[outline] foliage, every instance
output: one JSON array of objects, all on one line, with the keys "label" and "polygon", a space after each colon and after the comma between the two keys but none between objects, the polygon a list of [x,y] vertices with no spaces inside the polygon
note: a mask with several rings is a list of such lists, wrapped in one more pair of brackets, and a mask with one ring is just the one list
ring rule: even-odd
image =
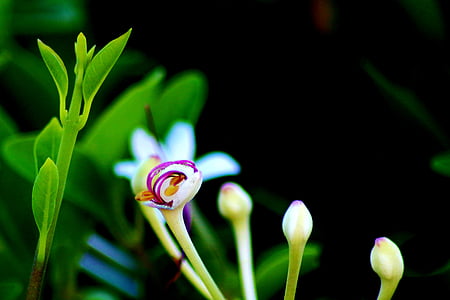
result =
[{"label": "foliage", "polygon": [[[245,171],[236,179],[242,181],[255,201],[252,219],[256,288],[260,299],[282,298],[289,261],[289,250],[281,232],[281,218],[292,197],[304,197],[310,204],[315,228],[304,252],[298,295],[306,293],[305,299],[337,299],[350,291],[361,298],[374,298],[377,282],[368,269],[369,242],[379,234],[390,234],[398,241],[405,257],[405,283],[400,283],[398,299],[411,298],[418,287],[439,293],[448,291],[450,263],[446,246],[441,243],[448,227],[444,205],[447,201],[450,166],[447,107],[441,103],[450,72],[444,55],[429,53],[418,62],[392,59],[396,50],[375,49],[381,40],[362,38],[372,49],[361,55],[327,46],[343,38],[339,33],[349,29],[344,17],[353,17],[344,4],[331,1],[313,1],[313,18],[334,18],[330,25],[341,22],[342,28],[329,28],[306,37],[308,45],[317,43],[321,59],[309,60],[313,53],[296,54],[288,60],[283,49],[291,48],[290,43],[277,46],[275,62],[270,61],[264,38],[276,35],[271,41],[278,45],[284,28],[269,28],[269,18],[259,17],[246,34],[258,31],[251,39],[257,45],[247,49],[248,35],[235,42],[241,49],[226,45],[228,40],[220,40],[223,53],[213,61],[225,72],[218,80],[215,68],[199,58],[214,49],[206,40],[219,41],[225,30],[220,25],[216,37],[206,36],[188,41],[172,32],[150,26],[154,32],[144,30],[143,19],[157,18],[153,11],[144,17],[137,6],[127,18],[131,6],[106,18],[115,20],[104,25],[93,17],[98,5],[82,1],[47,0],[43,1],[3,0],[0,7],[0,299],[24,299],[35,263],[49,261],[41,299],[197,299],[201,296],[179,272],[178,266],[163,250],[134,201],[129,183],[113,173],[113,164],[130,157],[130,138],[135,128],[145,128],[157,138],[165,137],[174,123],[181,120],[192,124],[202,138],[198,146],[200,152],[218,145],[236,151]],[[194,211],[192,237],[218,285],[230,299],[242,297],[231,230],[217,214],[215,203],[218,180],[202,185]],[[438,1],[396,1],[385,6],[398,12],[413,28],[413,41],[400,52],[414,51],[417,40],[435,47],[448,43],[445,18],[450,15]],[[285,9],[289,4],[279,1],[255,1],[246,9],[257,8],[268,15],[272,8]],[[288,16],[279,24],[286,25],[299,16],[286,11]],[[356,55],[350,67],[342,65],[341,58]],[[292,67],[308,81],[293,80]],[[380,24],[368,29],[388,35]],[[103,47],[89,46],[85,36],[79,31]],[[353,103],[344,101],[349,94],[358,97]],[[179,66],[180,57],[193,59],[188,63]],[[195,18],[198,7],[193,4],[189,11]],[[420,69],[434,61],[433,71]],[[139,25],[127,31],[135,17]],[[297,65],[298,59],[305,63],[306,71]],[[384,9],[376,8],[369,21]],[[278,63],[289,66],[281,72]],[[348,278],[354,278],[355,292]],[[156,58],[164,52],[167,60]],[[180,22],[190,23],[180,14]],[[164,11],[166,3],[156,7]]]}]

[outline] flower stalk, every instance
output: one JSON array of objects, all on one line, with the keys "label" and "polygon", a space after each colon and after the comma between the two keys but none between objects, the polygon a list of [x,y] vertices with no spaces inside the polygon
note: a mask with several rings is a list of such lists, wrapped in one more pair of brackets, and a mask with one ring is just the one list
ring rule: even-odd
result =
[{"label": "flower stalk", "polygon": [[168,225],[190,262],[208,290],[213,300],[224,300],[225,298],[208,271],[192,242],[183,219],[183,207],[179,207],[173,210],[165,209],[160,209]]},{"label": "flower stalk", "polygon": [[254,277],[250,223],[250,216],[252,208],[252,202],[250,196],[244,191],[242,187],[234,183],[226,183],[221,187],[218,199],[219,212],[230,222],[234,233],[237,248],[242,289],[246,300],[256,300],[257,296]]},{"label": "flower stalk", "polygon": [[[172,236],[169,232],[162,219],[162,217],[159,213],[156,208],[151,207],[144,205],[140,205],[140,208],[143,214],[146,219],[164,248],[173,260],[179,260],[182,254]],[[161,159],[156,156],[151,156],[146,160],[141,162],[136,171],[131,179],[131,186],[134,193],[137,194],[147,189],[146,183],[147,181],[147,176],[153,168],[161,163]],[[180,270],[192,285],[207,299],[212,299],[208,291],[202,281],[189,263],[183,259],[180,266]]]},{"label": "flower stalk", "polygon": [[[141,210],[147,220],[154,231],[156,235],[160,241],[163,247],[171,257],[171,258],[175,260],[181,258],[182,254],[163,222],[162,223],[160,217],[158,214],[157,209],[147,206],[141,205]],[[203,282],[199,277],[192,267],[187,261],[183,259],[180,266],[181,271],[187,279],[199,292],[203,297],[207,299],[211,299],[211,296],[208,290],[205,286]]]},{"label": "flower stalk", "polygon": [[287,279],[284,298],[286,300],[294,300],[296,292],[298,281],[304,250],[308,239],[312,231],[313,224],[311,215],[303,202],[298,200],[292,202],[285,214],[283,218],[282,225],[283,231],[288,242],[289,248],[289,262]]},{"label": "flower stalk", "polygon": [[[147,189],[138,193],[135,198],[137,201],[146,206],[160,209],[168,225],[192,266],[208,290],[212,299],[225,299],[206,268],[193,244],[186,227],[183,216],[183,210],[185,206],[197,194],[202,182],[202,175],[193,162],[188,160],[180,160],[178,161],[164,162],[154,167],[148,174],[146,183]],[[140,184],[141,180],[134,180],[136,189]],[[150,216],[153,222],[154,217]]]}]

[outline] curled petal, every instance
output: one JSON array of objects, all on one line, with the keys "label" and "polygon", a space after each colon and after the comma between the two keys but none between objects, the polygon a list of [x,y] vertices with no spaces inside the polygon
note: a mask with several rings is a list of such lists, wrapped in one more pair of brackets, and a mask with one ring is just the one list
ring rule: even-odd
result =
[{"label": "curled petal", "polygon": [[153,207],[165,209],[174,209],[189,202],[199,190],[202,180],[202,176],[200,172],[192,161],[184,160],[174,161],[161,163],[150,171],[147,178],[147,186],[148,190],[140,193],[136,196],[136,200],[143,202],[143,204]]},{"label": "curled petal", "polygon": [[204,180],[207,180],[223,176],[234,175],[239,174],[240,170],[240,166],[238,162],[229,155],[223,152],[212,152],[203,156],[197,160],[197,164],[202,173]]}]

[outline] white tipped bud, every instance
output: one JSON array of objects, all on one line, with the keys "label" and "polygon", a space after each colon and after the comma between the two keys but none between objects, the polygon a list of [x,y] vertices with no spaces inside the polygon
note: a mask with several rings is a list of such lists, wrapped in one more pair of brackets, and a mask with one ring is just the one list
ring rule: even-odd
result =
[{"label": "white tipped bud", "polygon": [[301,243],[306,244],[306,242],[310,236],[312,231],[313,223],[312,217],[309,211],[305,205],[302,201],[297,200],[293,201],[287,210],[283,218],[282,225],[283,231],[289,244],[294,244]]},{"label": "white tipped bud", "polygon": [[388,280],[399,280],[402,276],[404,268],[402,256],[400,250],[394,242],[389,239],[385,237],[380,237],[375,240],[375,244],[371,252],[370,260],[373,270],[377,273],[380,278]]},{"label": "white tipped bud", "polygon": [[247,218],[250,214],[252,209],[252,202],[250,197],[246,191],[239,185],[235,183],[228,182],[222,185],[219,193],[218,202],[219,211],[223,217],[227,218],[231,221],[242,220],[243,218]]},{"label": "white tipped bud", "polygon": [[381,287],[378,299],[391,299],[392,296],[403,274],[404,266],[402,255],[397,245],[389,239],[385,237],[380,237],[375,240],[375,244],[371,252],[370,259],[372,268],[381,280]]}]

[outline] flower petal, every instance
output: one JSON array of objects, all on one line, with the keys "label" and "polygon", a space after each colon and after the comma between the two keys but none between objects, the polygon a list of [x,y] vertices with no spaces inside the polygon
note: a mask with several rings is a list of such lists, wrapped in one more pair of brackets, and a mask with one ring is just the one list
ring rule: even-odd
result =
[{"label": "flower petal", "polygon": [[114,173],[118,176],[124,177],[129,179],[131,180],[137,170],[138,166],[136,162],[132,161],[121,161],[123,162],[119,162],[114,165]]},{"label": "flower petal", "polygon": [[133,156],[139,161],[145,160],[152,156],[157,156],[161,157],[162,152],[158,143],[156,139],[152,135],[148,134],[145,130],[141,128],[137,128],[132,134],[131,142],[132,152]]},{"label": "flower petal", "polygon": [[178,160],[193,160],[195,153],[196,148],[195,139],[195,135],[193,127],[190,123],[179,121],[174,124],[167,135],[164,148],[167,160],[169,161]]},{"label": "flower petal", "polygon": [[234,175],[239,174],[240,170],[240,166],[238,162],[226,153],[222,152],[211,152],[199,158],[196,162],[197,166],[201,171],[203,175],[203,180],[207,180],[223,176]]}]

